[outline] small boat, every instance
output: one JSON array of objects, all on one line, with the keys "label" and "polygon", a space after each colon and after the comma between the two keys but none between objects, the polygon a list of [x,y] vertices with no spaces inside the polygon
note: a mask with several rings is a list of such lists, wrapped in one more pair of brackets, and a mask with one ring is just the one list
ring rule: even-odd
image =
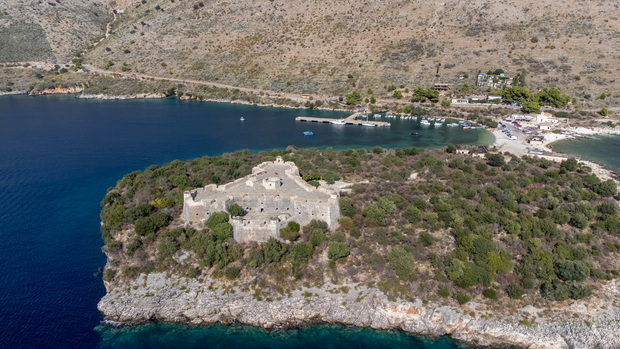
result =
[{"label": "small boat", "polygon": [[244,117],[240,117],[240,121],[244,121],[246,119]]},{"label": "small boat", "polygon": [[347,123],[343,120],[331,120],[330,123],[338,125],[344,125]]},{"label": "small boat", "polygon": [[314,136],[315,134],[314,132],[308,131],[304,131],[303,134],[305,136]]},{"label": "small boat", "polygon": [[446,126],[453,127],[459,126],[459,124],[457,123],[449,123],[447,124],[446,125]]},{"label": "small boat", "polygon": [[379,114],[374,114],[373,118],[374,117],[375,118],[379,118],[382,116]]},{"label": "small boat", "polygon": [[409,135],[416,136],[420,134],[416,132],[412,132],[413,133],[409,133],[411,134]]},{"label": "small boat", "polygon": [[376,124],[370,123],[362,123],[362,126],[372,127],[376,127]]},{"label": "small boat", "polygon": [[422,125],[430,125],[431,123],[427,120],[423,120],[419,123]]}]

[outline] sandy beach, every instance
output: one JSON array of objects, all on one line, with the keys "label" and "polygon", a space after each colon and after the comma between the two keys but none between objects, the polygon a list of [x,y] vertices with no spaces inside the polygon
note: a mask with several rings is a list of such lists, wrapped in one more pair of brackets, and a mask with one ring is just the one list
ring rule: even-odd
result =
[{"label": "sandy beach", "polygon": [[[508,152],[516,155],[520,157],[526,155],[543,157],[555,161],[560,161],[566,157],[570,157],[570,154],[559,154],[554,152],[548,145],[559,140],[578,137],[591,136],[599,134],[609,134],[620,135],[620,128],[592,128],[579,127],[563,129],[564,133],[553,133],[551,132],[543,133],[544,139],[542,145],[531,146],[527,141],[528,135],[513,129],[509,130],[519,139],[513,140],[509,139],[502,131],[499,127],[491,131],[495,138],[495,142],[492,146],[500,152]],[[579,161],[592,169],[593,173],[602,180],[613,179],[619,187],[620,183],[617,179],[617,175],[613,171],[593,162],[579,159]],[[543,151],[544,155],[531,154],[530,150]]]}]

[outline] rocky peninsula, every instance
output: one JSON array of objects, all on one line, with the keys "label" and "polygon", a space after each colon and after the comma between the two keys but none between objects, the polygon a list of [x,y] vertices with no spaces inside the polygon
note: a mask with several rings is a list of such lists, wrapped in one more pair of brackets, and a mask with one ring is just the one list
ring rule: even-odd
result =
[{"label": "rocky peninsula", "polygon": [[[620,316],[619,265],[618,253],[620,249],[617,190],[614,180],[602,181],[592,174],[590,168],[572,159],[557,163],[525,156],[521,158],[493,152],[482,158],[457,153],[451,148],[426,152],[418,149],[323,151],[290,147],[285,151],[252,154],[241,152],[172,163],[129,174],[110,189],[102,202],[102,231],[108,262],[103,274],[107,293],[98,306],[107,321],[125,323],[152,321],[177,322],[199,325],[234,321],[274,329],[326,322],[404,331],[429,336],[450,335],[457,340],[484,345],[509,345],[532,348],[616,348]],[[216,206],[204,206],[208,215],[190,223],[181,213],[183,200],[189,200],[193,188],[215,184],[224,190],[236,182],[236,191],[252,183],[252,173],[272,162],[290,161],[300,167],[294,173],[310,185],[341,188],[339,207],[341,216],[335,228],[315,219],[301,227],[288,219],[265,242],[237,241],[231,221],[258,207],[232,207],[246,199],[242,195],[230,196],[223,212],[211,212]]]}]

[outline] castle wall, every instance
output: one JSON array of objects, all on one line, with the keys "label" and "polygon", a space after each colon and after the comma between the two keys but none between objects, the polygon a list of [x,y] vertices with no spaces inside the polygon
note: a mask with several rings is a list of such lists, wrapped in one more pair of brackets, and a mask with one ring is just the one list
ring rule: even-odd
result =
[{"label": "castle wall", "polygon": [[183,218],[186,223],[193,222],[202,222],[205,218],[205,207],[202,201],[194,201],[191,196],[191,192],[185,192],[184,195]]},{"label": "castle wall", "polygon": [[271,237],[279,238],[279,235],[273,232],[278,232],[289,223],[287,220],[273,219],[253,219],[251,220],[240,217],[235,218],[230,220],[230,222],[233,227],[233,237],[236,241],[241,242],[250,241],[265,242]]},{"label": "castle wall", "polygon": [[[290,221],[294,221],[304,226],[314,219],[326,221],[330,228],[335,228],[340,217],[338,198],[337,192],[323,187],[315,188],[311,186],[300,177],[298,168],[291,162],[284,163],[280,157],[274,162],[265,162],[253,168],[252,174],[223,185],[212,184],[191,192],[184,192],[184,204],[182,216],[186,223],[198,223],[204,221],[215,212],[226,211],[227,207],[235,203],[244,208],[246,215],[242,217],[234,217],[230,222],[233,227],[234,237],[236,241],[265,241],[272,236],[278,238],[280,229],[285,227]],[[288,166],[284,177],[266,177],[261,182],[259,177],[267,174],[267,168],[275,164]],[[289,186],[293,183],[296,188],[296,194],[278,189],[282,184],[282,178],[286,180]],[[250,188],[264,187],[265,192],[253,193],[249,190],[243,194],[239,194],[239,186]],[[225,194],[233,190],[236,194]]]}]

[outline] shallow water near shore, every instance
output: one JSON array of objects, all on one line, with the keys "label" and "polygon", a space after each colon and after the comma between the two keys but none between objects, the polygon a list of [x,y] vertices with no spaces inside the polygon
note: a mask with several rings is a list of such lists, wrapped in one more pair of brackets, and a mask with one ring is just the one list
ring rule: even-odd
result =
[{"label": "shallow water near shore", "polygon": [[620,173],[620,157],[617,155],[620,148],[620,136],[616,135],[598,135],[574,139],[566,139],[551,143],[549,146],[555,151],[562,153],[578,155],[584,160],[588,160],[604,166],[612,170],[617,174]]},{"label": "shallow water near shore", "polygon": [[[130,329],[94,331],[102,318],[95,306],[106,291],[96,269],[106,265],[99,230],[99,203],[108,189],[125,174],[156,164],[243,149],[255,151],[282,148],[292,144],[296,146],[340,149],[352,147],[441,147],[447,144],[486,144],[490,138],[486,131],[443,127],[423,129],[413,121],[394,119],[392,128],[377,128],[295,122],[295,116],[345,117],[348,113],[259,107],[216,103],[182,102],[175,99],[103,101],[53,96],[1,96],[0,101],[0,302],[0,348],[38,347],[139,347],[160,346],[191,347],[194,340],[202,347],[216,341],[218,347],[252,346],[259,337],[258,347],[277,346],[312,346],[317,335],[325,347],[341,347],[338,342],[360,347],[393,336],[392,332],[341,328],[286,331],[268,334],[259,328],[214,326],[199,328],[176,325],[152,325]],[[418,338],[406,335],[405,339],[397,339],[392,347],[407,346]],[[450,348],[450,340],[442,339],[423,348]],[[302,131],[314,131],[315,137],[303,137]],[[410,132],[420,133],[414,138]]]},{"label": "shallow water near shore", "polygon": [[385,331],[366,328],[349,327],[341,325],[320,325],[272,332],[259,328],[237,324],[229,325],[215,325],[202,327],[172,324],[150,324],[128,329],[113,329],[102,326],[97,328],[103,338],[99,348],[104,349],[124,348],[138,343],[142,346],[153,348],[167,348],[171,347],[186,348],[225,348],[229,349],[240,348],[292,348],[297,347],[310,349],[337,348],[397,348],[420,349],[461,349],[470,348],[464,344],[456,343],[447,337],[433,339],[413,336],[401,331]]}]

